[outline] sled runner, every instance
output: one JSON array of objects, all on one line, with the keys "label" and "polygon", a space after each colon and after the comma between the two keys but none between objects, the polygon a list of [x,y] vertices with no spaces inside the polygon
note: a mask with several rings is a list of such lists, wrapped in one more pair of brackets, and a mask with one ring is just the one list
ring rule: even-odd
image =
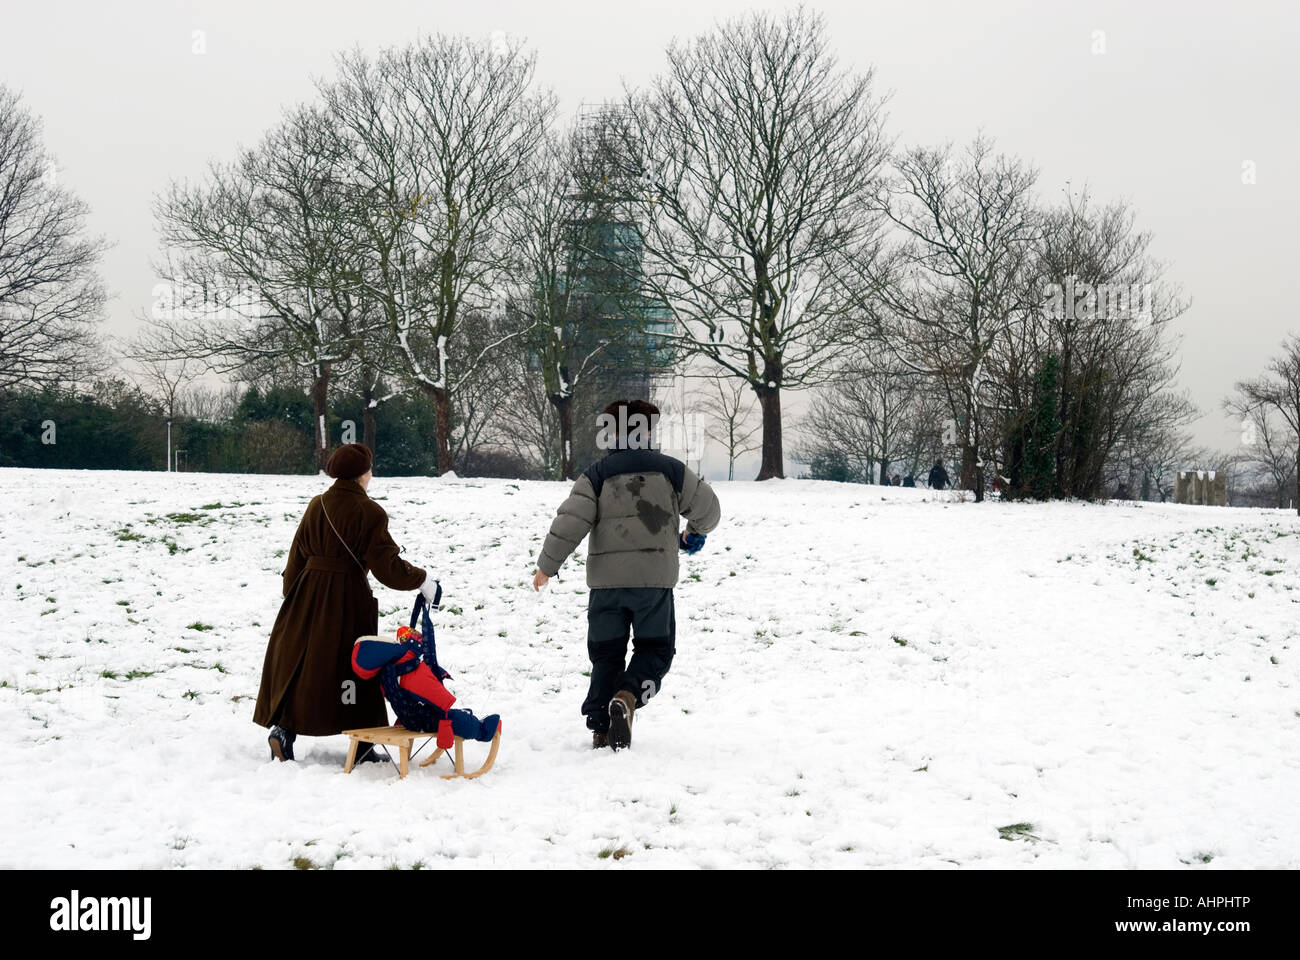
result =
[{"label": "sled runner", "polygon": [[[496,758],[500,743],[501,734],[499,725],[497,731],[494,735],[488,755],[483,765],[473,772],[466,773],[464,769],[463,749],[464,737],[455,736],[454,753],[454,762],[455,772],[442,775],[443,779],[453,779],[459,777],[469,779],[474,779],[491,770]],[[445,752],[445,748],[439,747],[429,758],[421,762],[420,767],[428,766],[436,762]]]},{"label": "sled runner", "polygon": [[[396,643],[379,637],[360,636],[354,645],[352,659],[354,672],[366,679],[379,678],[383,693],[397,717],[395,726],[348,730],[350,744],[344,772],[351,772],[361,742],[370,742],[386,750],[386,746],[398,746],[400,778],[407,776],[416,738],[424,738],[420,750],[436,737],[437,751],[420,765],[429,766],[450,749],[454,750],[454,772],[443,777],[475,779],[492,768],[499,749],[502,723],[498,714],[479,719],[469,710],[453,708],[456,698],[443,684],[451,675],[438,664],[429,604],[421,593],[414,602],[409,627],[398,628]],[[472,772],[465,771],[463,744],[467,738],[492,744],[484,765]],[[432,606],[436,609],[442,591],[438,585]]]}]

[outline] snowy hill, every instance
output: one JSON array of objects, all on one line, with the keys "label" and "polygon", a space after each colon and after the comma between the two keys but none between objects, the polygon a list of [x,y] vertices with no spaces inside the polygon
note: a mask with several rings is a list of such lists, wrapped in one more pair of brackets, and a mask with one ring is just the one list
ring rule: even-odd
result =
[{"label": "snowy hill", "polygon": [[[717,484],[725,519],[700,555],[683,559],[676,658],[661,695],[637,716],[633,750],[593,752],[577,708],[586,689],[585,592],[579,553],[540,596],[528,586],[540,541],[567,485],[466,479],[376,479],[372,485],[408,558],[440,575],[447,594],[438,621],[439,653],[465,706],[505,717],[497,768],[479,781],[441,781],[429,767],[400,782],[387,764],[342,774],[345,737],[298,740],[299,764],[274,764],[251,717],[267,635],[279,605],[282,558],[305,503],[327,482],[313,478],[0,470],[5,493],[1,531],[0,763],[7,772],[0,814],[10,826],[0,867],[372,867],[397,866],[808,867],[1300,867],[1297,652],[1300,523],[1286,512],[1139,504],[972,504],[927,491],[793,481]],[[377,587],[384,633],[404,623],[411,598]]]}]

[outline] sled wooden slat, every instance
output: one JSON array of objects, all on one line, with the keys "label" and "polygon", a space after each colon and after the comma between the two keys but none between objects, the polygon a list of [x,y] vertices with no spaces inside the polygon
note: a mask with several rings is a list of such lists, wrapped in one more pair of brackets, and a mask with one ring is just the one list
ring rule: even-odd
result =
[{"label": "sled wooden slat", "polygon": [[343,731],[350,739],[344,772],[349,774],[355,765],[359,743],[364,741],[375,745],[396,746],[399,751],[398,765],[400,778],[405,778],[409,772],[409,764],[414,742],[417,738],[432,739],[437,735],[431,732],[412,731],[400,726],[364,728]]},{"label": "sled wooden slat", "polygon": [[[342,731],[350,740],[344,772],[349,774],[355,765],[359,742],[399,747],[399,776],[404,779],[409,771],[409,764],[414,742],[417,738],[426,740],[436,738],[435,732],[412,731],[400,726],[387,726]],[[500,742],[500,728],[497,729],[486,762],[476,771],[467,774],[464,769],[463,738],[455,737],[455,773],[443,775],[443,779],[461,778],[474,779],[489,771],[495,762]],[[429,758],[419,763],[421,767],[431,765],[446,751],[439,747]]]}]

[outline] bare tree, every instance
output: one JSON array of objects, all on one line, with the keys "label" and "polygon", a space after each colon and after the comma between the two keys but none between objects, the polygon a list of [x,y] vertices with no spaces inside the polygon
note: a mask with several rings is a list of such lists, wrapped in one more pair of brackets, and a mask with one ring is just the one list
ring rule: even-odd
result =
[{"label": "bare tree", "polygon": [[1015,158],[995,153],[992,143],[981,135],[957,158],[950,147],[910,149],[895,160],[896,175],[883,197],[882,209],[902,237],[891,255],[866,266],[874,279],[872,308],[879,311],[874,331],[911,370],[939,380],[948,399],[951,421],[960,428],[962,485],[983,499],[985,438],[981,434],[987,359],[1010,326],[1027,319],[1031,302],[1024,285],[1024,269],[1040,227],[1031,194],[1037,172]]},{"label": "bare tree", "polygon": [[[1235,391],[1245,403],[1251,406],[1262,406],[1277,412],[1289,432],[1300,435],[1300,337],[1292,334],[1283,341],[1282,352],[1270,362],[1264,375],[1253,380],[1240,382],[1235,386]],[[1300,446],[1296,446],[1297,474],[1300,475]],[[1297,501],[1297,513],[1300,514],[1300,501]]]},{"label": "bare tree", "polygon": [[1086,188],[1078,193],[1067,189],[1065,202],[1044,210],[1042,229],[1027,278],[1036,307],[1032,323],[1027,326],[1027,372],[1032,372],[1048,351],[1060,358],[1059,430],[1054,465],[1056,496],[1092,496],[1098,494],[1104,468],[1116,447],[1170,449],[1188,412],[1188,402],[1169,393],[1177,368],[1174,346],[1167,333],[1173,320],[1186,309],[1177,292],[1162,282],[1163,266],[1148,255],[1151,233],[1136,229],[1136,212],[1124,202],[1095,205]]},{"label": "bare tree", "polygon": [[95,271],[106,244],[99,238],[85,236],[86,204],[58,182],[55,163],[40,143],[40,123],[22,105],[17,94],[0,85],[0,386],[57,384],[88,375],[98,359],[96,328],[108,296]]},{"label": "bare tree", "polygon": [[568,479],[574,475],[573,404],[576,390],[612,342],[628,333],[631,326],[623,319],[624,311],[637,292],[626,288],[624,272],[608,269],[612,232],[620,228],[609,201],[608,180],[615,172],[606,148],[607,138],[599,115],[589,124],[576,126],[563,138],[549,138],[535,159],[511,216],[512,252],[511,256],[512,313],[529,321],[525,342],[537,359],[526,375],[541,377],[546,395],[556,411],[559,432],[558,479]]},{"label": "bare tree", "polygon": [[352,359],[372,313],[359,301],[354,283],[356,244],[349,215],[351,200],[341,172],[347,160],[343,144],[331,135],[329,120],[318,108],[304,107],[291,111],[257,149],[245,151],[233,165],[212,167],[205,185],[173,184],[157,203],[157,215],[168,254],[159,270],[169,281],[151,339],[155,355],[200,359],[217,372],[230,372],[284,359],[309,370],[315,423],[313,442],[317,467],[323,471],[330,444],[326,431],[329,387],[340,366]]},{"label": "bare tree", "polygon": [[839,455],[867,482],[889,483],[890,466],[903,461],[910,476],[917,472],[921,459],[932,453],[939,434],[927,392],[927,380],[888,355],[861,351],[841,365],[834,380],[816,392],[801,427],[810,454]]},{"label": "bare tree", "polygon": [[762,410],[763,434],[760,479],[784,476],[780,391],[817,382],[855,317],[852,300],[836,277],[839,262],[868,259],[875,247],[877,218],[868,209],[886,153],[880,101],[872,95],[872,74],[842,69],[829,49],[825,20],[801,7],[782,16],[755,14],[721,25],[700,38],[668,47],[668,68],[644,94],[627,93],[624,159],[632,175],[627,220],[638,228],[636,260],[641,261],[647,290],[668,308],[677,325],[673,339],[680,352],[704,357],[754,389]]},{"label": "bare tree", "polygon": [[1294,353],[1296,342],[1293,338],[1285,347],[1287,353],[1273,361],[1270,370],[1276,379],[1263,378],[1236,386],[1236,393],[1224,401],[1224,410],[1242,420],[1242,443],[1236,461],[1259,468],[1271,483],[1279,509],[1286,507],[1288,491],[1294,488],[1300,463],[1300,438],[1295,425],[1298,419],[1282,413],[1282,407],[1289,404],[1287,378],[1300,376],[1300,359]]},{"label": "bare tree", "polygon": [[1199,409],[1185,396],[1166,391],[1153,398],[1144,406],[1140,416],[1131,419],[1126,434],[1107,450],[1103,478],[1106,486],[1118,490],[1121,484],[1129,497],[1163,502],[1172,497],[1177,471],[1202,462],[1205,452],[1196,449],[1186,428],[1199,414]]},{"label": "bare tree", "polygon": [[178,415],[209,423],[232,419],[237,409],[243,391],[239,383],[227,383],[219,387],[195,384],[181,391],[177,398],[176,411]]},{"label": "bare tree", "polygon": [[165,340],[161,342],[156,328],[144,327],[120,351],[126,359],[134,361],[143,390],[161,403],[166,419],[171,420],[176,418],[186,392],[203,371],[203,364],[193,358],[170,356]]},{"label": "bare tree", "polygon": [[762,421],[753,419],[757,397],[746,394],[747,386],[744,381],[731,377],[714,376],[708,379],[702,391],[701,409],[706,420],[704,435],[719,444],[726,450],[728,463],[728,480],[734,480],[735,463],[738,458],[761,448]]},{"label": "bare tree", "polygon": [[402,375],[432,399],[435,406],[437,467],[443,473],[452,467],[453,391],[475,372],[484,355],[452,359],[458,325],[469,316],[490,314],[504,264],[503,217],[527,182],[529,162],[548,130],[556,105],[551,93],[531,91],[536,59],[515,42],[496,47],[491,41],[436,35],[402,48],[389,48],[373,60],[357,50],[340,59],[338,80],[321,88],[354,158],[352,181],[363,201],[361,223],[365,225],[367,259],[358,279],[386,316]]}]

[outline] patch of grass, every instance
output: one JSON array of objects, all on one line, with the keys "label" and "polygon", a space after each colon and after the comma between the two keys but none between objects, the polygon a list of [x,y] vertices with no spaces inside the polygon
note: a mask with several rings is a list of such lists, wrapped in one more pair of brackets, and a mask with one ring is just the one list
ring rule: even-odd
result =
[{"label": "patch of grass", "polygon": [[1204,582],[1207,586],[1214,587],[1217,582],[1217,578],[1206,578]]},{"label": "patch of grass", "polygon": [[120,541],[139,541],[144,539],[144,535],[131,531],[129,527],[123,527],[114,533],[115,538]]},{"label": "patch of grass", "polygon": [[1137,547],[1133,547],[1132,554],[1139,564],[1142,562],[1154,563],[1154,560]]},{"label": "patch of grass", "polygon": [[130,680],[141,678],[146,678],[154,675],[159,671],[149,671],[133,669],[126,674],[125,675],[125,679]]},{"label": "patch of grass", "polygon": [[1001,839],[1011,841],[1018,839],[1025,839],[1035,843],[1041,839],[1032,832],[1036,829],[1034,824],[1027,822],[1021,822],[997,828]]},{"label": "patch of grass", "polygon": [[100,673],[101,678],[108,679],[119,679],[119,675],[115,672],[111,670],[106,669]]},{"label": "patch of grass", "polygon": [[200,522],[207,523],[212,519],[201,514],[189,512],[166,513],[166,518],[174,523],[189,523]]},{"label": "patch of grass", "polygon": [[203,632],[210,631],[214,628],[210,625],[205,624],[196,620],[193,624],[188,625],[187,629]]},{"label": "patch of grass", "polygon": [[292,862],[295,870],[317,870],[319,868],[311,859],[304,857],[295,857]]},{"label": "patch of grass", "polygon": [[897,635],[892,635],[891,638],[898,645],[906,647],[908,645],[906,640],[902,638]]},{"label": "patch of grass", "polygon": [[625,845],[621,845],[616,848],[612,846],[602,849],[598,854],[598,858],[603,859],[607,859],[612,858],[616,860],[620,860],[632,854],[634,851]]},{"label": "patch of grass", "polygon": [[198,699],[199,693],[192,690],[187,690],[182,696],[183,698],[191,700]]}]

